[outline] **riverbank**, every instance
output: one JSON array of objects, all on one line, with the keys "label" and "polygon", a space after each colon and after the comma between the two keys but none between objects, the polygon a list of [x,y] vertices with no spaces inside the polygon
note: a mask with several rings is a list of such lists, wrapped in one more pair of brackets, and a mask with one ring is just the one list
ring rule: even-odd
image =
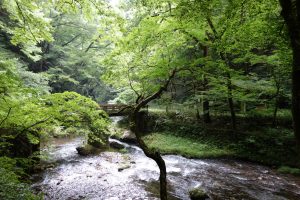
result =
[{"label": "riverbank", "polygon": [[211,124],[206,124],[191,117],[173,113],[165,114],[167,113],[150,112],[148,123],[148,132],[144,137],[145,142],[152,148],[158,150],[164,154],[174,154],[181,155],[188,158],[232,158],[254,162],[277,168],[282,172],[300,175],[300,164],[296,152],[296,146],[290,123],[288,119],[278,119],[279,123],[275,128],[266,118],[257,118],[238,117],[238,126],[236,130],[232,130],[230,126],[230,119],[227,117],[214,116]]}]

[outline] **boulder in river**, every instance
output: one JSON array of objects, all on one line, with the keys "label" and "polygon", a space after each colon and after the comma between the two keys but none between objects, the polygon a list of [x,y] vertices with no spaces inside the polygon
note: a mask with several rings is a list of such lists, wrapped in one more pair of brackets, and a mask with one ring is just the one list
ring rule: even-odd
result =
[{"label": "boulder in river", "polygon": [[131,167],[129,166],[131,165],[125,164],[123,165],[118,168],[118,172],[120,172]]},{"label": "boulder in river", "polygon": [[111,148],[118,149],[119,150],[124,148],[126,147],[122,144],[115,141],[110,141],[109,145],[110,145]]},{"label": "boulder in river", "polygon": [[137,142],[135,134],[131,131],[129,130],[125,130],[121,138],[120,137],[120,141],[127,143],[136,144]]},{"label": "boulder in river", "polygon": [[76,148],[77,151],[79,155],[85,156],[93,154],[96,154],[101,152],[101,149],[100,148],[96,148],[90,145],[86,145],[84,146],[80,146]]},{"label": "boulder in river", "polygon": [[202,188],[194,188],[190,190],[189,191],[189,195],[191,199],[192,200],[204,200],[209,199],[209,197],[206,193]]}]

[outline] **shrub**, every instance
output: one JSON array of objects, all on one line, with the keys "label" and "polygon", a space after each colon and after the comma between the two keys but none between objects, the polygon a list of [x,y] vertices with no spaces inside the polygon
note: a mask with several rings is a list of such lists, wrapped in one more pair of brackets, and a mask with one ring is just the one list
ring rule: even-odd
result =
[{"label": "shrub", "polygon": [[41,197],[33,194],[30,190],[28,185],[20,181],[20,173],[23,173],[21,169],[16,167],[16,161],[13,159],[6,157],[0,157],[0,199],[11,200],[29,200],[42,199]]}]

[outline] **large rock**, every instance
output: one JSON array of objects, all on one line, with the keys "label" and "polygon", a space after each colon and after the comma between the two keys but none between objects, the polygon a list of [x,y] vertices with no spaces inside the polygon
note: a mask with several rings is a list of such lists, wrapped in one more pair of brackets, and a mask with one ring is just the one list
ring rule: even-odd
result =
[{"label": "large rock", "polygon": [[111,148],[118,149],[119,150],[124,148],[126,147],[122,144],[115,141],[110,141],[109,145],[110,145]]},{"label": "large rock", "polygon": [[78,147],[76,149],[79,155],[86,156],[90,154],[90,151],[86,148],[82,146]]},{"label": "large rock", "polygon": [[194,188],[190,190],[189,191],[189,195],[191,199],[192,200],[204,200],[209,199],[209,197],[203,189],[199,188]]},{"label": "large rock", "polygon": [[118,172],[120,172],[131,167],[130,166],[129,164],[125,164],[123,165],[118,168]]},{"label": "large rock", "polygon": [[137,142],[135,134],[131,131],[129,130],[125,130],[121,138],[120,137],[120,141],[127,143],[136,144]]},{"label": "large rock", "polygon": [[88,145],[84,145],[86,146],[81,146],[76,148],[77,151],[79,155],[86,156],[96,154],[101,152],[102,150],[103,149],[92,147],[94,146]]}]

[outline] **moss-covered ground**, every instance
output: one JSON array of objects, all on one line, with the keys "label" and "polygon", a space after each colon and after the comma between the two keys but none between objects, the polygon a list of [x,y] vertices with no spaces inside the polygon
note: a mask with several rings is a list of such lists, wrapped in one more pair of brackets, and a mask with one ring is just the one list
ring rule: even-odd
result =
[{"label": "moss-covered ground", "polygon": [[191,158],[233,158],[250,161],[279,168],[281,172],[288,173],[292,171],[295,174],[300,174],[299,170],[300,164],[296,151],[296,145],[291,126],[291,120],[286,118],[280,119],[279,117],[277,126],[273,126],[269,119],[265,116],[238,116],[238,125],[236,130],[232,130],[229,117],[223,116],[213,116],[211,124],[206,124],[190,116],[184,116],[177,113],[163,113],[151,112],[149,117],[148,124],[149,129],[143,138],[150,148],[159,150],[162,154],[176,154]]}]

